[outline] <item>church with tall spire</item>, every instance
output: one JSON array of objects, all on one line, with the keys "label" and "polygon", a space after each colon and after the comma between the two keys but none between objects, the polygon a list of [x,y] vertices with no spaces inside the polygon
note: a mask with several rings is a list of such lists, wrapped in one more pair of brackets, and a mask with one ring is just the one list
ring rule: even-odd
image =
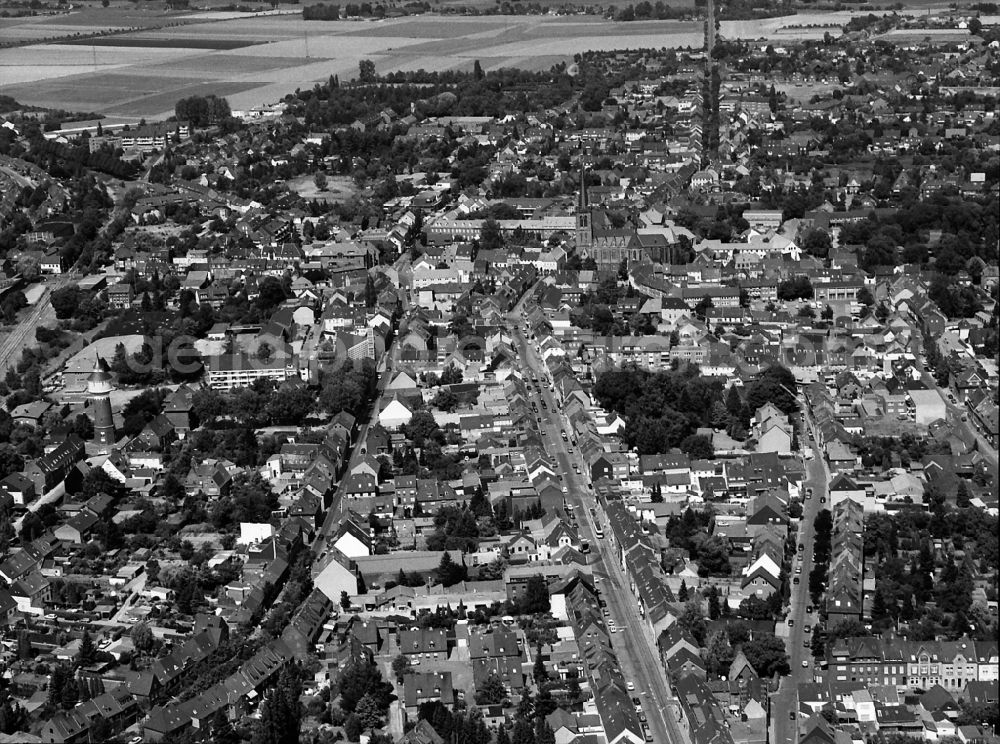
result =
[{"label": "church with tall spire", "polygon": [[576,213],[576,247],[581,256],[587,256],[593,244],[593,237],[590,207],[588,203],[585,167],[581,159],[580,170],[580,190]]},{"label": "church with tall spire", "polygon": [[594,209],[590,203],[586,181],[586,169],[581,161],[580,170],[580,190],[576,211],[576,252],[582,259],[593,258],[600,269],[618,269],[623,261],[628,265],[653,260],[661,260],[654,246],[645,246],[634,226],[627,223],[621,227],[615,227],[603,209]]}]

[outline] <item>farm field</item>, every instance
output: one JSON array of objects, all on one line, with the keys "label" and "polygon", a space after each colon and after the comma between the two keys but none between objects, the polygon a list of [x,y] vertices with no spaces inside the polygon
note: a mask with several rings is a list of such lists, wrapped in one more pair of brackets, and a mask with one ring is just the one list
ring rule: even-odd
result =
[{"label": "farm field", "polygon": [[702,24],[671,21],[610,23],[594,16],[507,16],[465,17],[428,15],[374,22],[339,21],[329,22],[304,21],[299,14],[265,14],[235,17],[230,13],[175,14],[139,25],[131,9],[108,8],[52,17],[51,25],[37,19],[0,25],[0,33],[11,30],[52,35],[56,27],[87,33],[118,26],[136,29],[94,40],[66,39],[61,43],[36,44],[0,50],[0,91],[25,104],[102,113],[115,116],[157,118],[171,115],[177,99],[197,93],[226,96],[235,110],[273,102],[297,88],[306,88],[335,74],[346,80],[356,76],[360,59],[373,59],[379,72],[426,69],[470,69],[478,58],[485,69],[516,66],[541,71],[582,51],[650,47],[701,47]]},{"label": "farm field", "polygon": [[[820,12],[803,12],[791,15],[768,18],[720,22],[720,35],[725,38],[750,40],[761,39],[769,41],[794,41],[822,39],[825,32],[836,33],[854,17],[867,15],[871,13],[875,15],[887,15],[893,12],[903,15],[922,15],[933,8],[924,4],[919,10],[879,11],[861,11],[855,10]],[[945,7],[935,3],[935,7],[945,13],[949,10]]]}]

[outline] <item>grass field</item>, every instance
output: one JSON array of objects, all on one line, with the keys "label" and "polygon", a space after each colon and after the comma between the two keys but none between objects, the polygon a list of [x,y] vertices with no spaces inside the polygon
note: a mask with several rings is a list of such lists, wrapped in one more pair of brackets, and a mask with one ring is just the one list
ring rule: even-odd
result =
[{"label": "grass field", "polygon": [[287,182],[288,187],[303,198],[325,200],[331,202],[341,202],[349,199],[358,191],[352,178],[341,176],[329,176],[327,180],[327,188],[322,191],[316,189],[313,175],[303,175]]}]

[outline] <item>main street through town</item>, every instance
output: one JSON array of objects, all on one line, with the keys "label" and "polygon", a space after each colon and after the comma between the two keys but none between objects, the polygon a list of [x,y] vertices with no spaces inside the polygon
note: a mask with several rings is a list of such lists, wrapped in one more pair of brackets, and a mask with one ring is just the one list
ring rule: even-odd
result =
[{"label": "main street through town", "polygon": [[[630,695],[640,698],[654,742],[683,744],[687,741],[677,725],[675,712],[676,708],[652,638],[639,614],[636,601],[628,587],[628,582],[608,540],[596,538],[596,523],[601,520],[587,470],[577,450],[562,439],[562,431],[569,431],[550,386],[544,362],[518,328],[519,316],[515,311],[510,318],[516,347],[528,373],[540,382],[531,386],[531,397],[538,404],[542,442],[546,452],[555,460],[567,491],[566,498],[578,520],[581,539],[588,540],[595,550],[591,567],[598,580],[598,588],[621,632],[610,635],[625,678],[633,682],[636,689]],[[596,517],[589,512],[595,508]]]},{"label": "main street through town", "polygon": [[[783,623],[779,623],[777,633],[785,637],[791,670],[789,675],[781,679],[779,690],[772,695],[771,714],[773,735],[772,740],[775,744],[797,741],[797,687],[800,683],[812,681],[815,669],[811,651],[812,634],[805,629],[816,624],[820,607],[811,607],[808,576],[813,567],[814,521],[820,509],[829,508],[827,487],[830,479],[830,474],[814,437],[813,423],[808,413],[804,399],[799,397],[807,424],[803,433],[813,454],[811,459],[806,460],[806,480],[803,486],[803,513],[799,522],[796,543],[802,546],[802,551],[797,550],[792,566],[792,582],[788,613]],[[799,584],[793,583],[797,576]],[[798,566],[800,573],[795,573]]]},{"label": "main street through town", "polygon": [[366,419],[358,428],[348,461],[326,514],[323,524],[314,541],[312,548],[314,554],[322,559],[326,553],[326,541],[336,530],[342,521],[344,506],[340,493],[340,488],[345,480],[351,475],[351,470],[366,455],[366,444],[369,430],[377,423],[380,410],[382,397],[391,378],[394,373],[399,353],[399,347],[394,338],[376,367],[379,375],[376,392]]}]

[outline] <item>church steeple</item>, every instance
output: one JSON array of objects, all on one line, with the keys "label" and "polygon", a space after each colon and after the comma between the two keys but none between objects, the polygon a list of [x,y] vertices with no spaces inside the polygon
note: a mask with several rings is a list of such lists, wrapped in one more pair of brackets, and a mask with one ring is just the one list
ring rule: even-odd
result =
[{"label": "church steeple", "polygon": [[580,166],[580,190],[576,214],[576,248],[584,258],[593,244],[593,236],[591,218],[591,212],[588,199],[586,180],[586,171],[581,155]]}]

